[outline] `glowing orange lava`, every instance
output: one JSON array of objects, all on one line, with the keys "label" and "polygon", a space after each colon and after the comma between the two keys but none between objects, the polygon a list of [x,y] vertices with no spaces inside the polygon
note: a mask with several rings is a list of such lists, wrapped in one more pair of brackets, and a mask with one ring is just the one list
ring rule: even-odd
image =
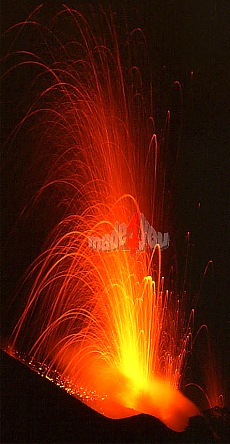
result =
[{"label": "glowing orange lava", "polygon": [[[74,24],[81,43],[75,47],[79,55],[74,59],[72,46],[67,44],[61,47],[66,64],[62,60],[49,63],[27,53],[29,63],[38,65],[39,77],[49,77],[49,87],[42,92],[27,114],[26,120],[37,114],[45,129],[43,135],[49,127],[49,138],[57,147],[57,159],[49,178],[40,193],[45,189],[59,187],[66,190],[64,199],[68,200],[67,216],[60,222],[50,238],[49,245],[28,272],[28,283],[36,275],[26,305],[12,335],[12,348],[22,350],[29,356],[46,365],[50,373],[54,369],[70,380],[72,385],[84,389],[85,396],[83,400],[96,410],[112,418],[126,417],[143,412],[156,416],[172,429],[179,431],[184,429],[190,416],[198,414],[198,409],[179,390],[186,361],[186,356],[191,347],[191,322],[184,318],[183,309],[179,296],[164,289],[164,280],[161,275],[161,252],[159,246],[134,253],[120,249],[113,251],[98,251],[89,247],[89,236],[104,236],[115,229],[116,223],[128,225],[134,214],[143,212],[157,230],[162,221],[162,210],[163,188],[158,186],[163,182],[158,164],[159,148],[152,118],[147,121],[140,105],[133,111],[136,98],[143,98],[140,74],[134,65],[128,72],[131,77],[130,85],[126,84],[127,75],[122,68],[118,44],[113,22],[107,19],[107,30],[113,43],[110,47],[103,38],[95,37],[93,30],[78,12],[65,8],[56,18],[57,22],[63,16]],[[141,30],[136,30],[130,35],[142,38]],[[56,27],[52,32],[53,38],[58,34]],[[90,393],[97,393],[91,400]],[[39,108],[40,99],[44,107]],[[48,104],[44,106],[45,98]]]}]

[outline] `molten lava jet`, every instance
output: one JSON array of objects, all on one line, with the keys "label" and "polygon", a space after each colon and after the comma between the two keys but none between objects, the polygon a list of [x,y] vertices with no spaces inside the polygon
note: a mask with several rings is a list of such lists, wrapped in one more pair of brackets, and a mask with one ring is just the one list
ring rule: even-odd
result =
[{"label": "molten lava jet", "polygon": [[[51,33],[34,19],[33,26],[37,27],[45,42],[52,38],[61,51],[45,53],[39,57],[31,52],[18,52],[18,57],[23,57],[23,65],[35,65],[39,73],[33,83],[40,91],[23,121],[28,123],[37,116],[42,135],[41,145],[46,135],[49,139],[54,162],[46,182],[35,198],[42,199],[43,192],[61,190],[66,208],[65,215],[51,234],[44,250],[29,270],[20,294],[24,296],[29,284],[30,290],[27,301],[11,336],[11,346],[40,364],[49,378],[57,371],[65,387],[72,387],[72,392],[97,411],[111,418],[118,418],[144,413],[156,416],[170,428],[181,432],[187,425],[189,417],[199,413],[197,407],[180,392],[187,355],[192,345],[192,317],[185,318],[182,297],[173,291],[165,289],[161,269],[161,249],[155,238],[161,227],[163,219],[164,180],[165,174],[160,161],[163,144],[158,142],[152,116],[148,116],[143,104],[144,93],[140,73],[135,65],[123,66],[113,20],[107,17],[105,21],[105,32],[100,36],[95,35],[93,22],[89,24],[81,14],[65,6],[62,12],[56,16]],[[73,26],[78,40],[76,44],[72,41],[61,44],[61,34],[59,23],[63,18]],[[130,47],[134,39],[144,39],[141,30],[134,30],[130,35]],[[31,20],[17,26],[22,33],[31,24]],[[135,219],[135,215],[145,214],[144,226],[140,226],[140,217]],[[111,233],[120,242],[111,247]],[[97,247],[103,238],[103,248]]]}]

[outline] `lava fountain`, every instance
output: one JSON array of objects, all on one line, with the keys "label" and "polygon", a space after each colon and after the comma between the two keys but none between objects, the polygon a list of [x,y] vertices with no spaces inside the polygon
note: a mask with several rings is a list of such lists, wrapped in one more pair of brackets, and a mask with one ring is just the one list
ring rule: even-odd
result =
[{"label": "lava fountain", "polygon": [[[173,430],[180,431],[186,427],[189,417],[199,413],[197,407],[180,392],[187,353],[191,350],[193,313],[186,320],[181,297],[166,289],[161,272],[161,249],[154,230],[147,234],[146,227],[140,227],[140,218],[134,216],[143,212],[157,230],[162,221],[162,201],[164,197],[164,172],[160,167],[162,143],[158,143],[153,118],[145,118],[144,89],[139,69],[131,63],[131,68],[125,69],[122,64],[118,40],[113,21],[108,17],[104,18],[103,34],[97,35],[92,21],[89,25],[81,14],[65,6],[55,17],[48,28],[35,19],[40,10],[36,10],[28,20],[10,30],[18,36],[29,26],[36,27],[46,43],[51,37],[60,50],[54,53],[49,43],[49,52],[40,56],[28,51],[17,53],[22,59],[17,66],[33,65],[38,71],[34,83],[38,90],[42,88],[16,132],[27,122],[36,120],[42,133],[41,144],[46,136],[57,154],[46,182],[36,195],[35,202],[46,190],[60,189],[67,206],[65,215],[49,237],[48,245],[29,269],[20,293],[24,294],[29,283],[31,287],[28,298],[10,339],[12,349],[21,351],[46,367],[47,378],[55,371],[74,388],[77,397],[82,390],[82,400],[99,412],[111,418],[119,418],[144,413],[156,416]],[[78,41],[61,42],[58,27],[62,20],[70,22]],[[133,41],[144,43],[141,30],[134,30],[129,36],[129,49]],[[6,55],[9,61],[13,53]],[[95,239],[91,246],[90,239]]]}]

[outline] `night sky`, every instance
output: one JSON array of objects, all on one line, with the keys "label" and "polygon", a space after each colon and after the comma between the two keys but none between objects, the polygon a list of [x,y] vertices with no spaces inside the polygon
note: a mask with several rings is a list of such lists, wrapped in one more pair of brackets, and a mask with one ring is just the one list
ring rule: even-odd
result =
[{"label": "night sky", "polygon": [[[173,189],[173,204],[170,229],[176,243],[178,264],[183,269],[186,253],[186,232],[191,231],[192,254],[187,284],[190,292],[196,294],[200,289],[204,270],[209,260],[213,260],[214,266],[213,273],[208,273],[196,307],[196,323],[207,323],[223,371],[223,378],[227,383],[227,353],[230,336],[229,289],[229,260],[230,238],[229,234],[230,154],[229,142],[230,128],[229,21],[230,23],[229,2],[209,0],[199,1],[138,1],[110,2],[111,8],[116,14],[116,19],[119,25],[119,17],[126,21],[128,30],[138,26],[143,29],[148,45],[150,65],[143,68],[144,76],[151,75],[153,84],[156,121],[163,125],[168,107],[172,109],[172,125],[176,119],[178,103],[172,92],[172,85],[175,80],[182,84],[183,97],[181,137],[176,166],[174,149],[178,139],[172,143],[172,158],[169,163],[175,173]],[[55,200],[51,203],[56,209],[55,214],[48,211],[49,202],[42,208],[38,205],[27,218],[19,219],[20,213],[44,180],[47,172],[40,157],[36,166],[33,141],[37,133],[29,134],[25,141],[26,131],[22,131],[10,145],[6,143],[7,137],[23,116],[23,112],[30,99],[27,87],[33,72],[28,70],[28,79],[19,68],[2,80],[2,213],[2,290],[3,336],[7,335],[9,327],[5,312],[11,301],[21,277],[30,263],[36,258],[47,235],[60,218],[62,209]],[[38,1],[6,2],[2,7],[2,25],[3,31],[27,16],[39,2]],[[57,11],[62,2],[52,1],[45,2],[42,15],[47,20]],[[88,13],[88,2],[67,1],[65,3]],[[25,38],[25,46],[34,35],[32,31]],[[106,9],[109,2],[100,2]],[[3,39],[3,55],[6,47]],[[175,132],[179,128],[175,122]]]}]

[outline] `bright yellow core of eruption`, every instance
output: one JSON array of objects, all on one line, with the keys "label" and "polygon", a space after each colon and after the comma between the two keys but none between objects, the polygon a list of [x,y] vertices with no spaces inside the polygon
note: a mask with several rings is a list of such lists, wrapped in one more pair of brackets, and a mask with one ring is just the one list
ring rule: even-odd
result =
[{"label": "bright yellow core of eruption", "polygon": [[149,414],[157,417],[170,428],[176,431],[182,431],[188,424],[188,417],[199,414],[198,408],[178,390],[186,352],[188,336],[181,334],[180,326],[180,314],[177,300],[170,301],[175,297],[163,289],[163,281],[160,277],[160,269],[157,274],[157,283],[149,276],[142,277],[148,270],[146,266],[148,259],[147,254],[142,252],[139,256],[132,257],[129,252],[118,251],[103,255],[94,251],[90,260],[96,262],[96,268],[100,276],[103,269],[103,291],[98,288],[98,295],[94,292],[96,304],[90,312],[87,326],[76,336],[65,343],[56,357],[57,367],[62,369],[63,374],[68,374],[74,384],[83,386],[88,392],[96,392],[98,396],[91,401],[88,396],[87,402],[92,408],[110,418],[121,418],[143,413]]},{"label": "bright yellow core of eruption", "polygon": [[[102,252],[88,248],[88,237],[92,230],[83,232],[80,228],[79,231],[70,230],[47,254],[40,277],[36,282],[30,294],[30,298],[14,333],[15,344],[21,330],[31,322],[30,309],[40,300],[41,329],[28,354],[41,362],[48,363],[48,367],[55,369],[75,387],[84,388],[85,402],[97,411],[111,418],[121,418],[143,413],[154,415],[174,431],[182,431],[188,424],[189,417],[199,414],[198,408],[178,390],[180,384],[191,335],[190,326],[185,329],[184,320],[179,301],[174,294],[164,290],[164,281],[161,277],[161,252],[159,244],[152,253],[145,251],[138,251],[132,256],[129,251],[118,250],[107,252]],[[97,394],[91,399],[90,393]],[[68,254],[64,253],[68,247]]]}]

